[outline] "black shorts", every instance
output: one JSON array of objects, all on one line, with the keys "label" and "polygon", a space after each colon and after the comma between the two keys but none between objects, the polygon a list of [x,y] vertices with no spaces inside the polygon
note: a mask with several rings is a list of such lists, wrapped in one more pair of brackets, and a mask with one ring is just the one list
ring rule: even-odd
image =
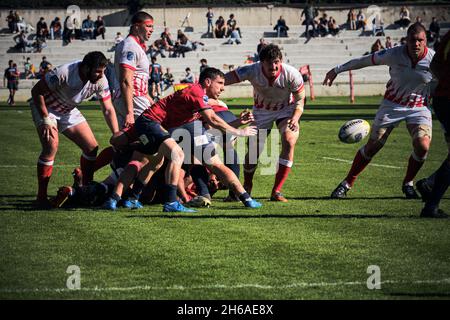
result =
[{"label": "black shorts", "polygon": [[170,138],[170,134],[166,130],[162,128],[161,124],[142,115],[137,118],[135,123],[135,127],[137,135],[142,145],[137,148],[136,150],[144,154],[149,155],[153,155],[157,153],[160,146],[166,139]]},{"label": "black shorts", "polygon": [[230,111],[220,111],[215,113],[223,120],[228,123],[235,121],[238,118]]},{"label": "black shorts", "polygon": [[[199,160],[203,162],[205,154],[211,157],[215,155],[215,147],[210,138],[207,134],[202,122],[197,120],[185,124],[179,127],[173,128],[169,130],[170,133],[177,143],[182,147],[185,154],[185,162],[190,164],[191,157],[189,156],[194,155]],[[185,139],[190,139],[186,142]],[[207,152],[204,150],[207,149]]]},{"label": "black shorts", "polygon": [[443,128],[446,136],[450,135],[450,98],[446,97],[433,97],[433,109],[436,116],[442,125]]},{"label": "black shorts", "polygon": [[18,82],[16,81],[8,81],[7,84],[7,88],[11,90],[16,90],[17,92],[18,88]]}]

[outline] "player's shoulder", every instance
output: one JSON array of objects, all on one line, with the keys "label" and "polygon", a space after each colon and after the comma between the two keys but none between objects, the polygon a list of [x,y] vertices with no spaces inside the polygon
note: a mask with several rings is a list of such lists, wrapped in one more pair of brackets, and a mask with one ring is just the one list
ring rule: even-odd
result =
[{"label": "player's shoulder", "polygon": [[436,52],[431,48],[427,48],[426,58],[431,62],[431,61],[433,58]]},{"label": "player's shoulder", "polygon": [[205,91],[201,85],[199,84],[194,84],[187,87],[182,91],[184,95],[196,96],[197,97],[202,97],[205,95]]},{"label": "player's shoulder", "polygon": [[282,63],[282,67],[286,74],[295,76],[299,76],[301,75],[298,69],[288,64],[284,63]]}]

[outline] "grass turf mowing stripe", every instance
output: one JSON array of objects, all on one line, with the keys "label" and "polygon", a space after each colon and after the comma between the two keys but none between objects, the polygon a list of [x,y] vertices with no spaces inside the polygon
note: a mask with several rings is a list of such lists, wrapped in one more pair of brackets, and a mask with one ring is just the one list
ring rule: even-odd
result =
[{"label": "grass turf mowing stripe", "polygon": [[[338,161],[347,163],[351,164],[354,162],[352,161],[343,159],[335,158],[325,157],[321,157],[324,159]],[[369,165],[372,166],[381,167],[397,169],[401,169],[401,167],[395,166],[386,165],[374,164],[370,163]]]}]

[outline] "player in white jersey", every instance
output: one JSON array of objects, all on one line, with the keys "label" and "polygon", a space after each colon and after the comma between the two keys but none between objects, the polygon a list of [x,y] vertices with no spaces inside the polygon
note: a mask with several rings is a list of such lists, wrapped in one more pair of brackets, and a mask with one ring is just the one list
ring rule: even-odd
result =
[{"label": "player in white jersey", "polygon": [[134,123],[135,119],[146,109],[152,105],[153,101],[149,95],[148,90],[149,69],[150,65],[146,52],[147,51],[145,42],[149,40],[153,32],[153,19],[151,15],[145,12],[141,11],[132,16],[130,31],[129,35],[116,47],[114,60],[116,77],[118,81],[115,86],[119,96],[113,101],[118,115],[119,123],[120,127],[126,127]]},{"label": "player in white jersey", "polygon": [[104,117],[112,133],[119,131],[115,110],[111,101],[108,83],[104,73],[107,63],[106,57],[100,52],[90,52],[82,60],[60,66],[45,75],[31,90],[32,96],[31,108],[32,114],[42,146],[42,150],[38,160],[37,167],[38,185],[37,206],[41,208],[51,208],[50,203],[47,197],[47,187],[52,173],[54,160],[57,152],[59,141],[58,132],[62,133],[80,147],[83,153],[80,162],[85,182],[92,180],[98,148],[98,144],[91,129],[83,116],[77,108],[77,105],[94,94],[99,98]]},{"label": "player in white jersey", "polygon": [[[257,128],[261,130],[270,130],[275,122],[277,127],[281,134],[282,149],[279,158],[277,171],[270,201],[278,201],[287,202],[286,198],[281,194],[281,189],[287,178],[293,164],[294,156],[294,150],[299,134],[299,121],[302,114],[305,101],[305,92],[303,80],[299,71],[293,67],[282,62],[282,54],[278,46],[271,44],[262,49],[260,53],[260,62],[240,67],[225,75],[225,84],[229,85],[247,80],[254,86],[254,101],[253,112]],[[257,165],[248,152],[246,156],[244,167],[244,188],[250,193],[253,185],[252,181]],[[265,135],[260,133],[257,145],[248,145],[252,152],[256,150],[258,158],[263,149],[265,141]]]},{"label": "player in white jersey", "polygon": [[326,75],[323,84],[331,86],[338,73],[374,65],[388,65],[391,78],[386,86],[386,92],[374,120],[369,140],[356,154],[351,168],[347,176],[331,194],[331,198],[343,198],[353,185],[357,177],[370,162],[377,152],[381,150],[391,132],[401,121],[405,120],[407,128],[412,138],[413,148],[408,164],[407,171],[403,181],[402,191],[408,199],[419,198],[413,186],[413,180],[422,166],[427,156],[431,140],[432,130],[432,118],[431,113],[427,107],[429,103],[430,93],[430,82],[432,78],[429,67],[434,54],[433,50],[427,48],[425,28],[419,23],[415,23],[408,28],[406,45],[395,47],[391,49],[379,51],[373,54],[354,59],[329,71]]}]

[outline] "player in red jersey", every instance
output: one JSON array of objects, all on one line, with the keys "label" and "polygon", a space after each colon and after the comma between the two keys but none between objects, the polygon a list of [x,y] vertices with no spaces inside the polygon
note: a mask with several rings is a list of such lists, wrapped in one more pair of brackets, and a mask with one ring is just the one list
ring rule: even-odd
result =
[{"label": "player in red jersey", "polygon": [[107,63],[106,57],[100,52],[89,52],[82,61],[78,61],[60,66],[51,71],[31,89],[32,97],[31,108],[33,119],[35,123],[42,147],[37,166],[38,185],[37,206],[41,208],[50,208],[51,205],[47,197],[47,188],[52,173],[54,160],[57,152],[59,143],[58,132],[62,133],[76,144],[83,152],[80,162],[84,178],[86,183],[92,180],[98,148],[98,144],[91,129],[83,116],[77,108],[77,105],[94,94],[98,96],[105,120],[112,133],[118,132],[118,124],[114,108],[111,102],[110,93],[107,80],[104,73]]},{"label": "player in red jersey", "polygon": [[448,152],[447,157],[435,173],[431,177],[417,181],[417,189],[421,194],[425,204],[420,216],[427,218],[446,218],[449,216],[439,208],[439,204],[450,183],[450,30],[443,38],[433,59],[430,66],[432,73],[438,80],[438,84],[433,95],[433,109],[442,126],[447,144],[448,148]]},{"label": "player in red jersey", "polygon": [[[188,210],[177,201],[177,185],[179,180],[181,168],[185,157],[184,153],[189,154],[188,161],[192,158],[205,163],[220,179],[235,192],[246,207],[257,208],[262,205],[250,197],[232,171],[224,165],[214,151],[214,146],[207,138],[204,127],[199,119],[201,115],[206,122],[212,127],[239,136],[248,136],[256,134],[255,127],[248,127],[241,129],[233,128],[216,115],[208,104],[208,98],[217,99],[224,89],[224,75],[220,70],[213,68],[207,68],[200,75],[199,83],[176,92],[162,99],[149,108],[136,120],[135,127],[136,134],[143,146],[137,150],[146,155],[161,155],[169,160],[166,170],[166,184],[165,188],[167,197],[163,208],[164,212],[179,211],[185,212]],[[138,163],[132,163],[122,174],[118,184],[119,188],[125,190],[141,168]],[[114,210],[121,195],[114,192],[112,196],[105,204],[105,208]],[[184,152],[171,135],[184,138],[184,146],[187,146]]]}]

